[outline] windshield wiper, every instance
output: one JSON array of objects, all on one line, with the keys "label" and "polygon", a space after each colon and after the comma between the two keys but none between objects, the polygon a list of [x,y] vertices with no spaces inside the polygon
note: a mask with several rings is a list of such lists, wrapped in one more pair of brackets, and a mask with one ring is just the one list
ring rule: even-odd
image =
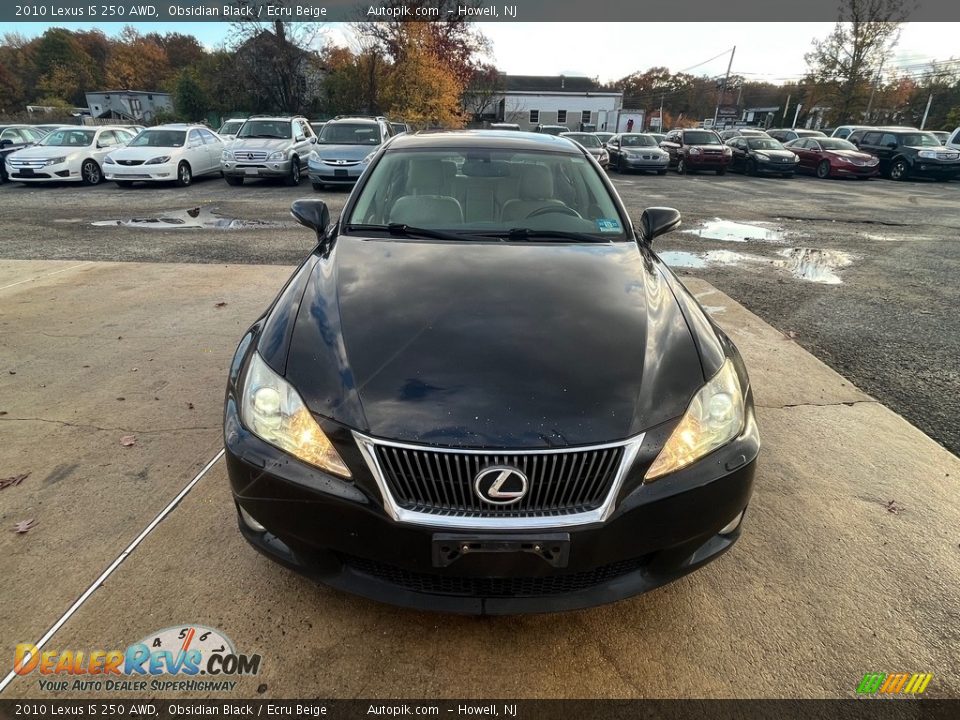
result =
[{"label": "windshield wiper", "polygon": [[604,243],[608,242],[606,238],[599,237],[586,233],[555,230],[534,230],[527,228],[512,228],[508,230],[480,234],[489,237],[499,237],[511,240],[546,239],[559,239],[590,243]]},{"label": "windshield wiper", "polygon": [[460,233],[416,227],[401,223],[390,223],[385,225],[375,224],[350,224],[345,226],[344,231],[375,231],[386,232],[393,236],[404,237],[422,237],[436,239],[460,241],[469,240],[489,240],[489,237],[472,234]]}]

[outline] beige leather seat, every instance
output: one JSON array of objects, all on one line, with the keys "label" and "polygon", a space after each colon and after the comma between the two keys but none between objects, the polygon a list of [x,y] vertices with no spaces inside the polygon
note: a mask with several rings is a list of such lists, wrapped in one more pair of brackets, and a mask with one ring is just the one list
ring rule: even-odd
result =
[{"label": "beige leather seat", "polygon": [[408,195],[400,198],[395,202],[390,212],[389,222],[414,226],[437,227],[454,227],[463,224],[464,218],[460,204],[455,197],[435,195]]},{"label": "beige leather seat", "polygon": [[438,158],[411,158],[408,169],[406,187],[406,193],[410,195],[424,195],[447,196],[453,191],[448,186],[444,189],[444,169],[443,162]]},{"label": "beige leather seat", "polygon": [[520,172],[519,199],[508,200],[503,206],[501,213],[501,220],[506,221],[524,219],[531,213],[543,207],[554,205],[565,205],[555,198],[553,177],[549,168],[543,165],[530,164],[522,167]]}]

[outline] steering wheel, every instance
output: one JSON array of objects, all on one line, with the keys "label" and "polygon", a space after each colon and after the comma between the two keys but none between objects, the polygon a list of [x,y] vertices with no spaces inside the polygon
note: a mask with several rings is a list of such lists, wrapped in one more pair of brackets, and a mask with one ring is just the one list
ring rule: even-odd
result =
[{"label": "steering wheel", "polygon": [[557,213],[571,216],[582,219],[582,216],[575,210],[565,205],[549,205],[537,209],[527,215],[525,219],[529,219],[548,214]]}]

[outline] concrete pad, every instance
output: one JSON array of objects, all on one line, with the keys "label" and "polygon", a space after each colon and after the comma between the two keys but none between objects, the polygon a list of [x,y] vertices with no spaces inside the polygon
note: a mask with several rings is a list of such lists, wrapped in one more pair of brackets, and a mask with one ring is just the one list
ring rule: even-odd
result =
[{"label": "concrete pad", "polygon": [[[0,286],[27,279],[0,292],[0,477],[31,473],[21,485],[5,489],[0,496],[0,572],[5,579],[4,610],[0,615],[0,638],[38,638],[144,526],[222,446],[221,422],[225,372],[237,342],[290,272],[282,268],[1,261]],[[10,532],[15,522],[34,518],[37,527],[22,535]],[[136,445],[121,448],[120,437],[134,433]]]},{"label": "concrete pad", "polygon": [[[933,672],[927,697],[960,697],[956,587],[960,586],[960,509],[954,501],[960,461],[879,403],[849,400],[842,379],[773,329],[718,292],[709,302],[727,309],[714,317],[738,342],[750,364],[757,397],[767,402],[758,412],[764,450],[743,538],[729,554],[693,575],[644,596],[597,609],[558,615],[504,618],[465,618],[399,610],[318,587],[265,559],[246,546],[237,532],[223,464],[219,462],[194,490],[51,641],[49,649],[121,648],[156,629],[196,621],[222,630],[242,652],[263,654],[262,674],[242,680],[232,695],[274,697],[504,698],[759,697],[851,697],[864,672]],[[6,693],[14,697],[39,696],[36,676],[16,679]]]}]

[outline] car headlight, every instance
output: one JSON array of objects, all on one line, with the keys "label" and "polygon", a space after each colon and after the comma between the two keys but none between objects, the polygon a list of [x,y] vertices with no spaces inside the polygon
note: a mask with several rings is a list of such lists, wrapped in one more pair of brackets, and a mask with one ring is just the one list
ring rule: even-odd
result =
[{"label": "car headlight", "polygon": [[685,467],[727,443],[738,435],[744,426],[745,412],[743,397],[738,377],[731,360],[727,359],[719,371],[695,395],[683,417],[646,473],[644,481],[650,481]]},{"label": "car headlight", "polygon": [[878,158],[874,157],[872,157],[872,158],[866,161],[867,166],[876,166],[879,162]]},{"label": "car headlight", "polygon": [[361,161],[363,165],[368,165],[372,160],[376,154],[377,151],[374,151],[370,153]]},{"label": "car headlight", "polygon": [[267,160],[275,161],[278,160],[286,160],[286,151],[278,151],[271,154],[267,157]]},{"label": "car headlight", "polygon": [[225,150],[221,154],[221,161],[230,161],[234,159],[232,152]]},{"label": "car headlight", "polygon": [[66,162],[66,156],[61,156],[59,157],[49,158],[45,161],[45,165],[50,166],[48,165],[53,165],[60,164]]},{"label": "car headlight", "polygon": [[795,154],[794,153],[793,160],[795,162],[799,162],[799,156]]},{"label": "car headlight", "polygon": [[723,154],[727,156],[731,156],[732,154],[732,150],[729,146],[725,146],[723,149]]},{"label": "car headlight", "polygon": [[762,160],[768,160],[771,158],[765,153],[760,152],[756,152],[754,153],[756,157]]},{"label": "car headlight", "polygon": [[351,478],[350,472],[293,387],[268,367],[257,352],[252,355],[243,390],[241,405],[241,418],[244,425],[259,438],[307,463],[342,477]]},{"label": "car headlight", "polygon": [[171,158],[168,154],[167,156],[158,156],[150,159],[145,162],[144,165],[162,164],[169,162]]},{"label": "car headlight", "polygon": [[310,160],[319,161],[319,153],[314,149],[315,150],[311,150],[308,154],[308,161]]},{"label": "car headlight", "polygon": [[108,155],[104,160],[104,164],[116,164],[115,160],[111,157],[113,156]]},{"label": "car headlight", "polygon": [[938,154],[934,151],[924,150],[918,151],[918,157],[922,158],[931,159],[936,159]]},{"label": "car headlight", "polygon": [[610,159],[608,153],[604,150],[600,152],[599,158],[601,161]]},{"label": "car headlight", "polygon": [[692,147],[687,151],[692,155],[698,155],[701,153],[701,149],[698,147]]}]

